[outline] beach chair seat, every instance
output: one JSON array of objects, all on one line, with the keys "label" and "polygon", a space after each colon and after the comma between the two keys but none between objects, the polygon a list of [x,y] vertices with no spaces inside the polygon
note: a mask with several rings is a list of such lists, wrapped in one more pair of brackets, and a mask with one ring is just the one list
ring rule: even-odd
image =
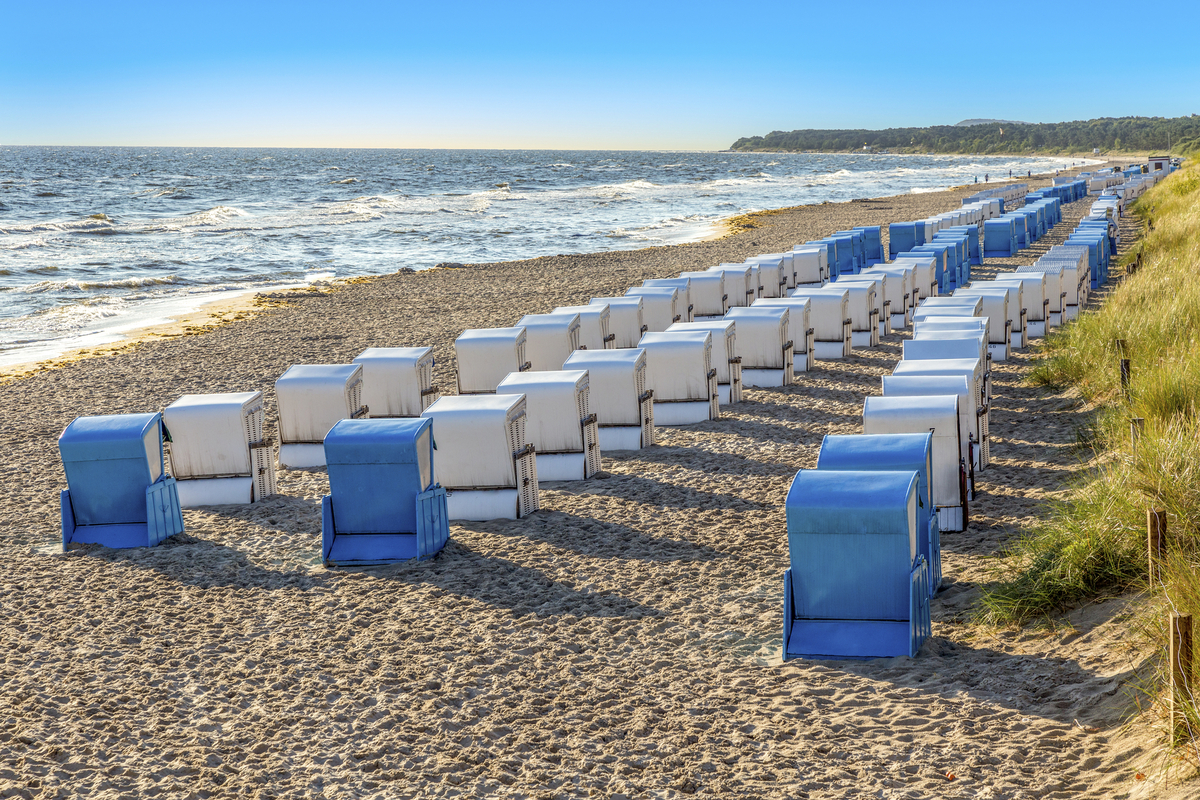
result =
[{"label": "beach chair seat", "polygon": [[644,320],[644,305],[642,296],[616,296],[612,297],[594,297],[589,300],[589,305],[608,305],[610,312],[609,321],[610,331],[614,338],[614,349],[635,348],[642,335],[648,330]]},{"label": "beach chair seat", "polygon": [[164,469],[162,415],[156,413],[76,417],[64,430],[57,441],[68,487],[60,493],[63,552],[78,544],[98,544],[113,548],[125,548],[154,546],[184,530],[175,480]]},{"label": "beach chair seat", "polygon": [[518,321],[518,327],[524,327],[526,332],[525,354],[532,371],[556,371],[561,369],[562,365],[571,352],[580,348],[580,334],[581,322],[579,314],[570,312],[565,313],[527,314]]},{"label": "beach chair seat", "polygon": [[667,332],[705,330],[711,332],[713,339],[713,365],[717,372],[717,382],[720,405],[729,405],[741,402],[743,398],[742,361],[737,349],[736,334],[736,324],[734,319],[717,319],[696,321],[689,323],[674,323]]},{"label": "beach chair seat", "polygon": [[664,332],[673,322],[686,321],[686,304],[682,299],[680,290],[675,287],[634,287],[626,290],[626,296],[637,296],[643,299],[643,321],[648,332]]},{"label": "beach chair seat", "polygon": [[674,278],[652,279],[644,280],[642,286],[648,288],[676,288],[679,293],[676,309],[680,316],[679,322],[692,322],[694,317],[694,304],[691,298],[691,279],[687,277],[678,277]]},{"label": "beach chair seat", "polygon": [[758,298],[751,307],[775,306],[789,308],[789,324],[788,339],[792,341],[793,368],[793,377],[795,373],[811,371],[815,365],[815,355],[814,351],[815,331],[811,323],[811,315],[812,301],[807,296],[793,296],[780,298]]},{"label": "beach chair seat", "polygon": [[915,471],[817,470],[798,471],[789,490],[785,504],[790,566],[784,577],[783,660],[798,658],[833,659],[915,656],[931,631],[929,605],[930,584],[929,565],[919,550],[918,514],[919,478]]},{"label": "beach chair seat", "polygon": [[328,431],[341,419],[366,417],[370,410],[362,403],[363,367],[359,364],[333,364],[329,365],[292,365],[275,383],[280,438],[279,465],[284,468],[299,469],[325,466],[323,440]]},{"label": "beach chair seat", "polygon": [[754,305],[747,308],[730,309],[725,318],[736,322],[740,334],[737,338],[737,353],[741,360],[742,381],[745,386],[766,387],[782,387],[792,384],[793,342],[790,337],[789,305]]},{"label": "beach chair seat", "polygon": [[598,350],[614,348],[616,336],[610,330],[610,306],[606,303],[600,304],[559,307],[553,308],[553,313],[559,314],[566,313],[579,315],[580,322],[579,335],[579,349],[587,349]]},{"label": "beach chair seat", "polygon": [[813,353],[816,360],[835,360],[849,357],[852,344],[852,321],[849,308],[849,290],[834,283],[823,287],[798,287],[789,294],[789,298],[808,298],[810,302],[810,322],[814,331]]},{"label": "beach chair seat", "polygon": [[892,330],[891,310],[892,296],[898,294],[894,288],[903,286],[903,277],[870,269],[855,275],[844,276],[838,280],[839,285],[847,286],[853,283],[863,283],[873,287],[874,309],[877,333],[875,337],[874,345],[878,344],[880,339],[890,334]]},{"label": "beach chair seat", "polygon": [[757,279],[756,272],[752,280],[752,267],[747,264],[726,265],[711,266],[706,271],[723,273],[727,308],[749,306],[757,296]]},{"label": "beach chair seat", "polygon": [[969,523],[967,462],[959,442],[959,418],[958,399],[956,395],[867,397],[864,402],[863,419],[863,434],[932,433],[932,484],[940,531],[964,531]]},{"label": "beach chair seat", "polygon": [[786,287],[791,289],[807,285],[823,285],[827,279],[828,269],[827,248],[823,246],[799,245],[793,248],[792,255],[794,281]]},{"label": "beach chair seat", "polygon": [[587,479],[601,469],[601,455],[597,415],[590,410],[589,374],[587,370],[572,369],[568,370],[518,373],[511,373],[497,388],[497,394],[524,394],[526,402],[526,440],[535,448],[538,482]]},{"label": "beach chair seat", "polygon": [[600,451],[607,452],[618,450],[636,450],[656,444],[652,392],[647,388],[646,368],[647,360],[645,351],[639,348],[625,348],[617,350],[597,351],[575,351],[563,366],[567,370],[586,370],[589,374],[589,408],[597,417]]},{"label": "beach chair seat", "polygon": [[712,334],[708,331],[647,332],[642,338],[639,346],[646,351],[647,364],[646,373],[647,386],[653,393],[655,426],[670,426],[685,425],[719,418],[719,393],[717,388],[716,371],[712,364]]},{"label": "beach chair seat", "polygon": [[449,516],[446,490],[435,482],[435,449],[432,420],[424,418],[340,420],[324,439],[330,491],[322,500],[322,525],[321,558],[326,566],[355,566],[432,558],[445,546],[449,537]]},{"label": "beach chair seat", "polygon": [[723,272],[697,271],[682,272],[679,277],[689,280],[689,301],[692,307],[691,321],[700,321],[723,318],[725,311],[729,308]]},{"label": "beach chair seat", "polygon": [[174,478],[181,507],[186,508],[210,505],[251,503],[276,493],[275,444],[264,439],[264,400],[262,392],[183,395],[163,411],[163,422],[172,437],[166,448],[167,463]]},{"label": "beach chair seat", "polygon": [[918,478],[917,516],[918,554],[925,558],[930,568],[929,593],[931,597],[939,590],[942,579],[940,548],[940,531],[937,524],[931,479],[932,475],[932,435],[928,432],[907,434],[847,435],[825,435],[818,456],[817,469],[829,471],[915,471]]},{"label": "beach chair seat", "polygon": [[362,398],[371,418],[416,417],[439,397],[440,390],[433,384],[435,361],[432,347],[372,347],[364,350],[352,362],[363,367],[363,383]]},{"label": "beach chair seat", "polygon": [[541,508],[535,452],[526,435],[527,418],[525,395],[497,394],[442,397],[423,412],[422,417],[433,420],[438,454],[433,477],[447,492],[447,513],[450,520],[514,519],[523,517]]},{"label": "beach chair seat", "polygon": [[498,383],[511,372],[527,371],[533,367],[527,356],[527,333],[524,326],[502,328],[467,329],[454,342],[457,365],[456,376],[458,395],[494,393]]},{"label": "beach chair seat", "polygon": [[962,455],[966,460],[968,475],[968,486],[974,498],[974,472],[984,470],[990,464],[990,447],[986,445],[988,426],[986,422],[988,409],[978,403],[978,395],[970,378],[966,375],[944,376],[914,375],[890,375],[881,377],[884,396],[920,396],[956,394],[959,398],[959,441]]}]

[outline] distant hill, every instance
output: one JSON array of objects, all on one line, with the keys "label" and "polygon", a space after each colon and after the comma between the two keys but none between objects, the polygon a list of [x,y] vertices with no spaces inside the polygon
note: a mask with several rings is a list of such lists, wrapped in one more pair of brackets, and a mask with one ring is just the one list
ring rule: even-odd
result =
[{"label": "distant hill", "polygon": [[1027,125],[1031,123],[1010,120],[988,119],[969,119],[955,123],[954,127],[973,126],[987,124],[1010,125]]},{"label": "distant hill", "polygon": [[953,125],[877,130],[834,130],[804,129],[788,132],[774,131],[766,135],[740,138],[729,149],[738,151],[805,152],[858,152],[865,148],[901,153],[1087,153],[1098,147],[1102,151],[1166,151],[1169,137],[1173,154],[1187,155],[1200,150],[1200,114],[1175,118],[1149,117],[1100,118],[1091,120],[1035,124],[989,120],[969,120]]}]

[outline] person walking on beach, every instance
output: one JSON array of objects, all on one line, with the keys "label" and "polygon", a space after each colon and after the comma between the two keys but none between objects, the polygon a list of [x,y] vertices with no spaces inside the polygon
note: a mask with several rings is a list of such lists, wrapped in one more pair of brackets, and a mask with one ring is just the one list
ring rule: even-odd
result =
[{"label": "person walking on beach", "polygon": [[985,174],[985,182],[986,184],[989,180],[989,175],[987,174]]}]

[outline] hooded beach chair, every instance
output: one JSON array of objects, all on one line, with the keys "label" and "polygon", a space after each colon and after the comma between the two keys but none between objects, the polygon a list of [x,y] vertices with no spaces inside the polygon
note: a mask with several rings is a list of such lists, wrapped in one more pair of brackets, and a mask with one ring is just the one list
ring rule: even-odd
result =
[{"label": "hooded beach chair", "polygon": [[790,269],[791,261],[790,255],[786,254],[757,255],[746,259],[746,263],[756,266],[758,274],[758,291],[756,297],[770,298],[783,296],[788,282],[787,273]]},{"label": "hooded beach chair", "polygon": [[610,332],[614,336],[614,349],[635,348],[642,335],[648,330],[644,321],[643,298],[639,296],[616,296],[612,297],[594,297],[589,300],[589,305],[607,305],[610,311],[609,320]]},{"label": "hooded beach chair", "polygon": [[686,321],[686,303],[677,287],[634,287],[626,290],[626,296],[637,296],[643,299],[643,321],[648,332],[662,332],[675,322]]},{"label": "hooded beach chair", "polygon": [[926,284],[926,295],[930,291],[924,280],[933,273],[933,262],[931,258],[923,261],[901,260],[892,263],[873,266],[864,273],[869,276],[884,274],[892,277],[890,292],[886,299],[890,299],[891,329],[898,330],[906,328],[911,321],[912,309],[923,295],[919,290],[921,286]]},{"label": "hooded beach chair", "polygon": [[445,396],[424,411],[422,417],[433,420],[437,446],[437,458],[433,478],[447,491],[447,512],[450,520],[516,519],[540,509],[535,452],[526,437],[526,403],[524,395],[482,394],[470,396]]},{"label": "hooded beach chair", "polygon": [[1046,335],[1049,318],[1051,299],[1048,294],[1045,273],[1000,273],[993,279],[992,284],[1001,284],[1017,282],[1021,283],[1022,305],[1026,312],[1026,328],[1028,338],[1040,338]]},{"label": "hooded beach chair", "polygon": [[708,331],[647,332],[643,337],[639,346],[646,351],[647,364],[646,372],[648,388],[653,392],[655,426],[685,425],[719,418],[719,395],[716,379],[716,371],[712,366],[712,334]]},{"label": "hooded beach chair", "polygon": [[990,449],[987,445],[987,408],[978,405],[978,395],[969,376],[889,375],[881,378],[884,396],[920,396],[956,394],[959,398],[959,441],[962,455],[966,460],[968,472],[968,484],[974,498],[974,471],[986,469],[990,460]]},{"label": "hooded beach chair", "polygon": [[721,265],[709,267],[707,271],[723,273],[727,308],[749,306],[758,295],[757,290],[757,284],[752,282],[752,267],[747,264],[738,264],[736,265]]},{"label": "hooded beach chair", "polygon": [[958,397],[951,395],[904,397],[867,397],[864,402],[863,419],[863,432],[867,434],[932,433],[932,484],[939,529],[943,531],[964,531],[968,523],[967,466],[959,441],[959,420]]},{"label": "hooded beach chair", "polygon": [[[923,329],[921,333],[914,333],[913,338],[902,342],[902,351],[907,358],[915,359],[926,358],[964,358],[975,357],[986,363],[989,358],[987,336],[982,330],[964,330],[960,329],[936,330]],[[965,342],[972,342],[972,347],[966,346]]]},{"label": "hooded beach chair", "polygon": [[929,604],[930,584],[929,565],[919,550],[918,510],[919,478],[915,471],[817,470],[800,470],[791,484],[785,503],[790,567],[784,577],[783,660],[795,658],[840,659],[915,656],[931,631]]},{"label": "hooded beach chair", "polygon": [[532,371],[551,371],[560,370],[564,361],[575,350],[579,349],[581,323],[579,314],[570,312],[562,313],[536,314],[525,315],[518,321],[518,326],[526,329],[525,355]]},{"label": "hooded beach chair", "polygon": [[722,318],[729,306],[725,286],[725,277],[723,272],[718,271],[682,272],[679,277],[689,279],[689,301],[692,308],[692,321],[700,321]]},{"label": "hooded beach chair", "polygon": [[183,523],[175,480],[164,471],[162,416],[156,413],[76,417],[59,436],[58,444],[68,488],[60,493],[63,552],[73,544],[99,544],[113,548],[147,547],[157,545],[170,536],[183,532]]},{"label": "hooded beach chair", "polygon": [[736,336],[736,324],[734,319],[718,319],[687,323],[674,323],[667,332],[705,330],[711,332],[713,337],[713,365],[717,372],[718,391],[721,405],[728,405],[741,402],[743,397],[742,360],[738,354]]},{"label": "hooded beach chair", "polygon": [[610,332],[610,306],[606,303],[601,304],[560,307],[554,308],[553,313],[569,313],[578,314],[580,319],[579,338],[579,349],[590,349],[594,350],[611,349],[615,346],[615,334]]},{"label": "hooded beach chair", "polygon": [[812,351],[816,360],[835,360],[848,357],[851,351],[852,339],[852,323],[849,310],[849,291],[845,288],[832,284],[822,287],[799,287],[790,293],[789,298],[808,298],[810,302],[810,322],[814,332]]},{"label": "hooded beach chair", "polygon": [[653,279],[644,280],[642,286],[648,288],[676,288],[679,292],[677,307],[681,322],[692,322],[694,315],[694,304],[691,298],[691,279],[687,277],[677,277],[675,278]]},{"label": "hooded beach chair", "polygon": [[932,436],[929,432],[908,434],[845,435],[826,435],[822,441],[817,464],[817,470],[858,471],[916,471],[918,479],[917,524],[918,538],[918,553],[924,556],[930,568],[930,597],[937,593],[941,583],[940,533],[937,523],[931,482],[932,470]]},{"label": "hooded beach chair", "polygon": [[874,281],[855,281],[862,273],[852,275],[842,276],[833,286],[838,289],[843,289],[848,292],[847,305],[851,321],[851,339],[852,347],[874,347],[879,345],[879,331],[878,312],[876,306],[876,291]]},{"label": "hooded beach chair", "polygon": [[874,291],[874,312],[877,322],[877,332],[873,346],[878,344],[880,339],[891,333],[891,306],[892,300],[889,296],[899,294],[892,287],[901,288],[904,282],[901,276],[875,270],[865,270],[857,275],[850,275],[839,278],[838,285],[847,286],[853,283],[862,283],[872,286]]},{"label": "hooded beach chair", "polygon": [[602,452],[617,450],[637,450],[655,444],[655,432],[652,393],[647,387],[645,351],[638,347],[604,351],[575,351],[563,366],[567,370],[587,370],[589,374],[589,409],[596,414],[599,430],[599,444]]},{"label": "hooded beach chair", "polygon": [[352,362],[363,367],[363,402],[369,409],[368,416],[373,418],[416,417],[439,397],[439,388],[433,385],[435,360],[432,347],[413,347],[372,348],[363,351]]},{"label": "hooded beach chair", "polygon": [[186,508],[209,505],[251,503],[276,493],[275,445],[264,439],[264,404],[262,392],[183,395],[163,411],[163,421],[171,435],[167,456],[171,474],[177,480],[177,491],[181,507]]},{"label": "hooded beach chair", "polygon": [[1010,323],[1010,347],[1015,348],[1024,348],[1027,343],[1027,310],[1023,303],[1023,285],[1019,283],[1001,283],[985,281],[977,281],[970,286],[956,291],[955,296],[983,298],[984,314],[993,319],[999,317],[1001,306],[997,294],[1003,294],[1006,313],[1005,317]]},{"label": "hooded beach chair", "polygon": [[362,402],[363,367],[358,364],[335,364],[331,365],[292,365],[275,383],[280,441],[278,458],[280,467],[298,469],[325,466],[324,437],[338,420],[364,418],[370,411]]},{"label": "hooded beach chair", "polygon": [[1067,293],[1063,288],[1063,273],[1061,269],[1038,269],[1036,264],[1020,266],[1016,272],[1004,272],[996,274],[998,279],[1041,275],[1045,281],[1044,289],[1046,301],[1046,326],[1047,330],[1063,325]]},{"label": "hooded beach chair", "polygon": [[793,376],[793,342],[790,337],[790,324],[789,305],[755,305],[748,308],[735,308],[727,312],[726,319],[734,321],[738,325],[737,353],[741,360],[742,381],[745,386],[766,387],[779,387],[791,385]]},{"label": "hooded beach chair", "polygon": [[597,415],[590,410],[588,370],[571,369],[557,371],[513,373],[506,377],[497,388],[497,394],[524,394],[526,402],[526,440],[535,448],[538,482],[588,479],[599,470],[601,463]]},{"label": "hooded beach chair", "polygon": [[322,500],[322,562],[327,566],[350,566],[387,563],[434,557],[449,539],[449,517],[446,490],[435,482],[435,449],[432,420],[423,418],[341,420],[324,439],[330,491]]},{"label": "hooded beach chair", "polygon": [[529,370],[533,367],[527,356],[527,333],[523,326],[503,328],[467,329],[454,342],[457,364],[457,386],[459,395],[494,393],[499,382],[510,373]]},{"label": "hooded beach chair", "polygon": [[794,283],[789,284],[788,288],[793,289],[801,286],[812,285],[819,286],[824,284],[828,275],[827,248],[809,245],[800,245],[794,247],[792,252]]},{"label": "hooded beach chair", "polygon": [[815,363],[814,347],[815,331],[811,324],[811,315],[812,301],[807,296],[793,296],[781,298],[758,298],[751,307],[775,306],[789,308],[789,326],[788,339],[792,341],[793,374],[813,370]]}]

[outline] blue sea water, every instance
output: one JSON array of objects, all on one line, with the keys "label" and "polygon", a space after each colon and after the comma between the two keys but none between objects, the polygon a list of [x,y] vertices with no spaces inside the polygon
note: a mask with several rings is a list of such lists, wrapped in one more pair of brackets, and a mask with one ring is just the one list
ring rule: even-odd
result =
[{"label": "blue sea water", "polygon": [[406,150],[46,147],[0,147],[0,366],[45,358],[75,347],[112,341],[129,329],[168,319],[228,292],[432,267],[441,262],[481,263],[565,253],[637,248],[695,240],[711,234],[720,219],[753,210],[932,190],[1008,173],[1042,172],[1071,163],[1065,159],[961,156],[774,154],[668,151]]}]

